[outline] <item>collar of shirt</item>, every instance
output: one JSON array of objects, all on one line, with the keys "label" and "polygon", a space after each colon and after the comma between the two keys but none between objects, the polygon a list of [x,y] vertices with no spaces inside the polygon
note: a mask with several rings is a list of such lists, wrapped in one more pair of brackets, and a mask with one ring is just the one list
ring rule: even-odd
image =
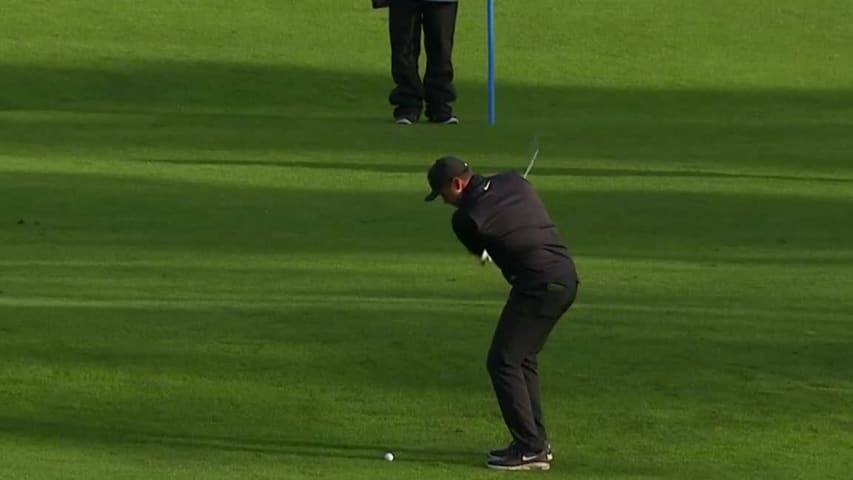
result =
[{"label": "collar of shirt", "polygon": [[482,175],[474,174],[471,178],[468,185],[463,194],[461,201],[461,205],[466,205],[473,201],[483,193],[486,180]]}]

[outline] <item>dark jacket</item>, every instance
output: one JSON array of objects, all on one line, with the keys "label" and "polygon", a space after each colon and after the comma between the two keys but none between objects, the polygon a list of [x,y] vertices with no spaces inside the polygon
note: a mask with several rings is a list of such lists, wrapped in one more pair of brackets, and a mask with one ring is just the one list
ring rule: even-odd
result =
[{"label": "dark jacket", "polygon": [[470,253],[479,256],[485,248],[510,285],[523,287],[540,285],[553,282],[566,284],[577,281],[577,272],[569,251],[541,201],[527,180],[517,173],[505,173],[487,177],[479,175],[473,176],[452,219],[453,229],[457,237]]}]

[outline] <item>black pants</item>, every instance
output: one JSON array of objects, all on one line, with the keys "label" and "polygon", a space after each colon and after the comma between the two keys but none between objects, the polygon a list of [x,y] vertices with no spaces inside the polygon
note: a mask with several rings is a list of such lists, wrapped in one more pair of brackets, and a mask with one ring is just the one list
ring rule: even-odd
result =
[{"label": "black pants", "polygon": [[[389,95],[389,102],[395,106],[394,117],[407,116],[419,119],[425,100],[426,104],[426,116],[431,119],[444,120],[453,112],[450,103],[457,100],[453,79],[452,53],[458,4],[454,2],[431,2],[411,0],[392,0],[389,9],[389,28],[391,47],[391,64],[392,76],[396,86]],[[418,61],[420,54],[422,30],[427,60],[423,82],[419,76]]]},{"label": "black pants", "polygon": [[487,367],[504,420],[514,440],[531,451],[540,451],[544,449],[548,438],[543,420],[537,358],[555,324],[574,302],[577,291],[577,281],[573,279],[565,284],[551,284],[529,289],[513,289],[505,305],[495,331],[487,361]]}]

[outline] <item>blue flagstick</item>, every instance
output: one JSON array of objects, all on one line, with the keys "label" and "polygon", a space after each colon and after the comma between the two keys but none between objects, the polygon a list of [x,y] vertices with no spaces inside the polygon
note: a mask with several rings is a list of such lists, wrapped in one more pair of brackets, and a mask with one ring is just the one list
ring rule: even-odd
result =
[{"label": "blue flagstick", "polygon": [[487,0],[487,22],[488,78],[488,114],[489,124],[495,124],[495,74],[494,65],[495,61],[494,42],[494,0]]}]

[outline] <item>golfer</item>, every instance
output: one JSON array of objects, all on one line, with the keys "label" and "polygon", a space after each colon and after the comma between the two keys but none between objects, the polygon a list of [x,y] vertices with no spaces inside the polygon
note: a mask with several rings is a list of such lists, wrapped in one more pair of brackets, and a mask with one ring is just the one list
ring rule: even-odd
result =
[{"label": "golfer", "polygon": [[459,240],[471,254],[484,259],[491,258],[512,288],[496,326],[487,359],[487,368],[502,415],[512,439],[507,447],[489,452],[487,466],[494,469],[509,470],[548,470],[553,457],[543,419],[537,358],[555,324],[574,302],[579,284],[576,268],[568,250],[538,196],[525,178],[516,173],[503,173],[492,176],[484,176],[474,173],[464,161],[450,156],[437,159],[429,170],[427,176],[431,191],[424,199],[430,202],[438,197],[457,208],[452,217],[452,228]]}]

